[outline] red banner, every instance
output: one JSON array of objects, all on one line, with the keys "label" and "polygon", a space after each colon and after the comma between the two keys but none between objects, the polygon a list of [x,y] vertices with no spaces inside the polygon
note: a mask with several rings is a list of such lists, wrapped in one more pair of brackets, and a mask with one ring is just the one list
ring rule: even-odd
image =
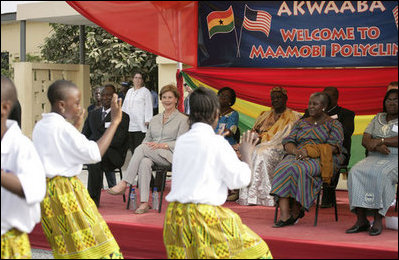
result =
[{"label": "red banner", "polygon": [[[215,68],[204,67],[200,69],[195,68],[183,70],[188,74],[209,85],[219,89],[226,86],[232,87],[236,91],[239,98],[262,105],[271,106],[269,93],[272,87],[277,86],[285,87],[288,92],[288,107],[303,112],[306,108],[310,94],[317,91],[321,91],[328,86],[336,86],[340,92],[339,105],[352,110],[358,115],[370,115],[381,111],[383,97],[390,82],[398,80],[398,67],[387,68],[319,69],[299,69]],[[122,40],[144,50],[193,66],[197,66],[198,22],[198,1],[88,1],[67,1],[67,3],[87,18]]]},{"label": "red banner", "polygon": [[120,39],[136,47],[161,56],[193,66],[197,66],[198,18],[198,2],[194,1],[67,1],[68,4],[88,19]]},{"label": "red banner", "polygon": [[217,89],[228,86],[235,90],[239,98],[262,105],[271,106],[270,96],[269,91],[276,86],[281,86],[287,89],[288,97],[287,106],[298,111],[302,112],[307,108],[310,94],[321,91],[328,86],[336,87],[339,91],[339,105],[348,109],[352,110],[358,115],[368,115],[375,114],[382,111],[382,101],[387,89],[388,84],[393,81],[398,81],[398,68],[376,68],[342,69],[277,69],[235,68],[196,68],[185,69],[184,72],[193,77]]}]

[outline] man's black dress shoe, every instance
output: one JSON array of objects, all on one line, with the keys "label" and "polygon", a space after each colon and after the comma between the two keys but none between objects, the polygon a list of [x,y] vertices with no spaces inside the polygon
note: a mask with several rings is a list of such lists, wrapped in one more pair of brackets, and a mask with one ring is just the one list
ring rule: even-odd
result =
[{"label": "man's black dress shoe", "polygon": [[369,231],[370,225],[368,222],[367,224],[360,226],[355,225],[350,228],[346,230],[346,233],[350,234],[351,233],[357,233],[367,231]]},{"label": "man's black dress shoe", "polygon": [[369,229],[369,235],[372,236],[376,236],[381,234],[382,232],[382,228],[380,229],[378,229],[373,226]]},{"label": "man's black dress shoe", "polygon": [[276,228],[278,228],[290,225],[293,225],[294,224],[296,220],[291,216],[290,217],[290,218],[285,221],[280,220],[271,227]]}]

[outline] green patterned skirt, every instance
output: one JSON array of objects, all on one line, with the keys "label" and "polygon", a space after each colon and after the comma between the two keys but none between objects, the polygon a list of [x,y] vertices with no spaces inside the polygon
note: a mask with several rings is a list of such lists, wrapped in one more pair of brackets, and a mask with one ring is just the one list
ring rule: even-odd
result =
[{"label": "green patterned skirt", "polygon": [[51,179],[47,178],[47,194],[41,204],[42,224],[43,229],[53,251],[54,258],[67,259],[97,259],[104,258],[121,259],[123,258],[118,245],[88,192],[78,177],[66,177],[58,176]]},{"label": "green patterned skirt", "polygon": [[27,234],[18,230],[13,228],[1,236],[1,259],[28,259],[32,258],[30,244],[29,239]]},{"label": "green patterned skirt", "polygon": [[272,259],[272,255],[266,243],[255,233],[245,225],[241,221],[240,217],[231,210],[220,206],[214,206],[202,204],[183,204],[176,202],[171,202],[168,207],[165,218],[163,236],[168,258],[176,258],[180,259],[185,258],[193,259],[216,258],[261,258]]}]

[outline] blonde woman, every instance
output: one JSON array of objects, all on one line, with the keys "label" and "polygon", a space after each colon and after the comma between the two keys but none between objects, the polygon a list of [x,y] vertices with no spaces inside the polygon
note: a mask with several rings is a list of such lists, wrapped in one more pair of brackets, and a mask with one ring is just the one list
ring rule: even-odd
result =
[{"label": "blonde woman", "polygon": [[151,119],[146,136],[141,145],[136,148],[127,169],[127,173],[121,182],[108,191],[111,195],[119,195],[124,193],[128,184],[133,184],[138,173],[139,176],[140,198],[141,204],[134,213],[141,214],[148,212],[150,208],[148,203],[151,177],[152,171],[152,165],[171,166],[176,139],[182,134],[188,131],[189,127],[188,122],[188,117],[177,110],[178,99],[180,95],[177,89],[174,85],[165,85],[160,92],[161,102],[165,109],[163,113],[158,114]]}]

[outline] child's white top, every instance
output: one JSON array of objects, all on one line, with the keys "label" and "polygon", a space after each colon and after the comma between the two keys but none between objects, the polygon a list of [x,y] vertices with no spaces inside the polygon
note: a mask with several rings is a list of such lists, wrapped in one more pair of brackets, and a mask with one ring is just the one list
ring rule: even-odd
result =
[{"label": "child's white top", "polygon": [[189,131],[178,138],[176,144],[173,156],[172,171],[172,182],[171,191],[165,199],[170,202],[175,201],[182,203],[197,203],[217,206],[222,205],[226,201],[228,190],[238,189],[248,185],[251,178],[251,171],[249,167],[246,163],[239,160],[234,150],[224,137],[216,134],[210,125],[203,123],[195,123]]},{"label": "child's white top", "polygon": [[15,228],[22,232],[29,233],[32,231],[36,224],[40,222],[41,213],[40,208],[40,203],[44,198],[46,191],[46,184],[45,173],[41,161],[31,140],[23,135],[16,121],[11,120],[7,120],[6,124],[8,129],[1,140],[1,169],[16,174],[22,186],[25,197],[24,199],[2,187],[1,188],[1,236],[13,228]]},{"label": "child's white top", "polygon": [[95,141],[90,141],[71,124],[67,121],[58,113],[48,113],[46,114],[42,114],[43,118],[35,125],[32,136],[33,142],[44,166],[46,177],[51,178],[58,176],[72,177],[80,174],[82,169],[83,164],[92,164],[101,161],[101,156],[99,148]]}]

